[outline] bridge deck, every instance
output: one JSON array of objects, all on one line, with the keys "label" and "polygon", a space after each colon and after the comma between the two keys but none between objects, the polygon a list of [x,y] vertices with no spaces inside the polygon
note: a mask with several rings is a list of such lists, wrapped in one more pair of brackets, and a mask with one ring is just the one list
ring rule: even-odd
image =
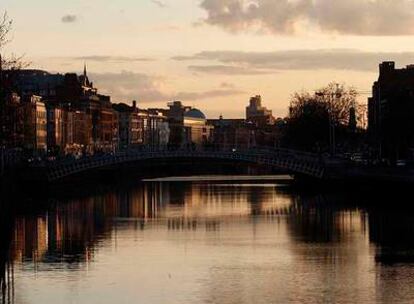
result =
[{"label": "bridge deck", "polygon": [[170,151],[166,150],[160,151],[130,151],[111,155],[107,155],[88,157],[77,160],[67,160],[50,162],[40,165],[47,170],[47,178],[50,183],[58,180],[81,172],[130,162],[134,162],[155,159],[170,159],[177,158],[200,159],[211,159],[235,161],[239,161],[253,163],[285,169],[294,173],[298,173],[310,176],[316,178],[323,178],[325,165],[319,156],[309,153],[291,150],[281,149],[265,149],[260,150],[253,150],[239,151],[235,150],[229,151],[196,151],[180,150]]}]

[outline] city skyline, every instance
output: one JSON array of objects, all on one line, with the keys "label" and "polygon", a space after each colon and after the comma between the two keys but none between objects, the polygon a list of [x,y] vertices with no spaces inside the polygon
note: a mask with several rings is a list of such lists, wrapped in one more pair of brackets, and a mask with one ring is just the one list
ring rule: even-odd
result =
[{"label": "city skyline", "polygon": [[[107,1],[75,1],[63,4],[45,0],[34,3],[27,1],[14,2],[6,0],[3,7],[14,21],[13,40],[7,47],[7,53],[25,54],[27,59],[32,62],[31,68],[38,68],[53,72],[80,72],[86,62],[92,79],[102,92],[113,97],[114,102],[130,102],[136,98],[142,107],[158,107],[171,100],[179,99],[190,105],[204,109],[208,117],[242,117],[244,107],[250,96],[261,94],[266,103],[276,116],[286,116],[291,93],[302,90],[315,90],[333,80],[356,87],[358,91],[369,91],[377,73],[377,63],[386,60],[395,60],[402,66],[413,62],[414,44],[410,39],[413,33],[410,28],[413,2],[401,0],[397,5],[382,1],[353,1],[341,5],[339,1],[329,1],[321,0],[312,5],[299,1],[256,1],[249,8],[246,1],[193,1],[189,0],[175,1],[119,1],[115,3]],[[272,17],[265,13],[266,9],[277,12]],[[36,36],[36,43],[26,43]],[[367,100],[363,94],[360,98],[361,103]],[[388,21],[392,17],[394,21],[391,27]],[[352,15],[352,27],[348,19]]]},{"label": "city skyline", "polygon": [[414,303],[414,238],[414,214],[409,195],[414,181],[414,0],[37,0],[2,0],[0,14],[0,303],[100,303],[215,303]]}]

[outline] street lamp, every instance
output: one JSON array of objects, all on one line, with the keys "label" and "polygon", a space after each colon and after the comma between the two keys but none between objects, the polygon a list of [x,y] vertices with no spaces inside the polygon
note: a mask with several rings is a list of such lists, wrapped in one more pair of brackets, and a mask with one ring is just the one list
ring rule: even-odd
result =
[{"label": "street lamp", "polygon": [[314,94],[319,97],[329,96],[328,108],[329,126],[328,125],[329,131],[329,138],[330,152],[333,157],[336,153],[336,147],[335,124],[335,120],[333,116],[333,104],[332,104],[334,99],[336,100],[342,97],[342,95],[340,91],[339,90],[339,86],[340,85],[336,84],[336,91],[330,93],[319,91]]}]

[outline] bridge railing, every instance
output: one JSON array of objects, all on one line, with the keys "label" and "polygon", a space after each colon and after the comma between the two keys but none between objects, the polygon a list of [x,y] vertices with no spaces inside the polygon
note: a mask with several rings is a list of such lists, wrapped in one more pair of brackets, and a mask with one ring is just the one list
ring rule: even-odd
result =
[{"label": "bridge railing", "polygon": [[215,155],[219,156],[224,154],[255,157],[278,158],[288,160],[297,160],[315,163],[316,162],[320,163],[323,161],[319,155],[306,152],[283,148],[265,147],[259,147],[239,149],[232,147],[209,147],[201,149],[178,148],[174,149],[151,149],[149,148],[131,149],[115,153],[87,156],[76,159],[72,158],[50,161],[44,161],[35,163],[31,166],[37,166],[53,168],[74,165],[81,165],[96,162],[104,162],[115,161],[120,158],[149,157],[166,157],[187,155],[196,156],[210,156]]},{"label": "bridge railing", "polygon": [[213,147],[208,149],[189,149],[185,148],[173,149],[132,149],[117,153],[111,154],[103,154],[84,157],[77,159],[70,159],[58,160],[50,162],[40,162],[32,164],[33,167],[42,167],[46,170],[49,181],[54,181],[69,175],[96,168],[111,166],[141,160],[152,159],[175,158],[187,157],[212,158],[252,162],[272,166],[276,166],[296,172],[318,177],[323,175],[325,164],[321,162],[320,156],[309,153],[287,149],[271,148],[237,149],[233,148],[225,150],[221,146],[219,150]]}]

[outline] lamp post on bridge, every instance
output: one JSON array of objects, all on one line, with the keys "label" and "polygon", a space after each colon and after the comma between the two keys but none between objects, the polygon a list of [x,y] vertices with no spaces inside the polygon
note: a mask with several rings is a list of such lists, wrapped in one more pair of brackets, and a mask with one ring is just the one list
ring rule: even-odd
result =
[{"label": "lamp post on bridge", "polygon": [[334,118],[333,107],[333,100],[337,101],[338,99],[342,97],[342,93],[339,90],[339,84],[336,84],[336,91],[330,93],[319,91],[314,94],[319,97],[323,97],[327,96],[329,97],[328,104],[328,115],[329,123],[328,127],[329,131],[329,138],[330,152],[333,157],[336,153],[336,122]]}]

